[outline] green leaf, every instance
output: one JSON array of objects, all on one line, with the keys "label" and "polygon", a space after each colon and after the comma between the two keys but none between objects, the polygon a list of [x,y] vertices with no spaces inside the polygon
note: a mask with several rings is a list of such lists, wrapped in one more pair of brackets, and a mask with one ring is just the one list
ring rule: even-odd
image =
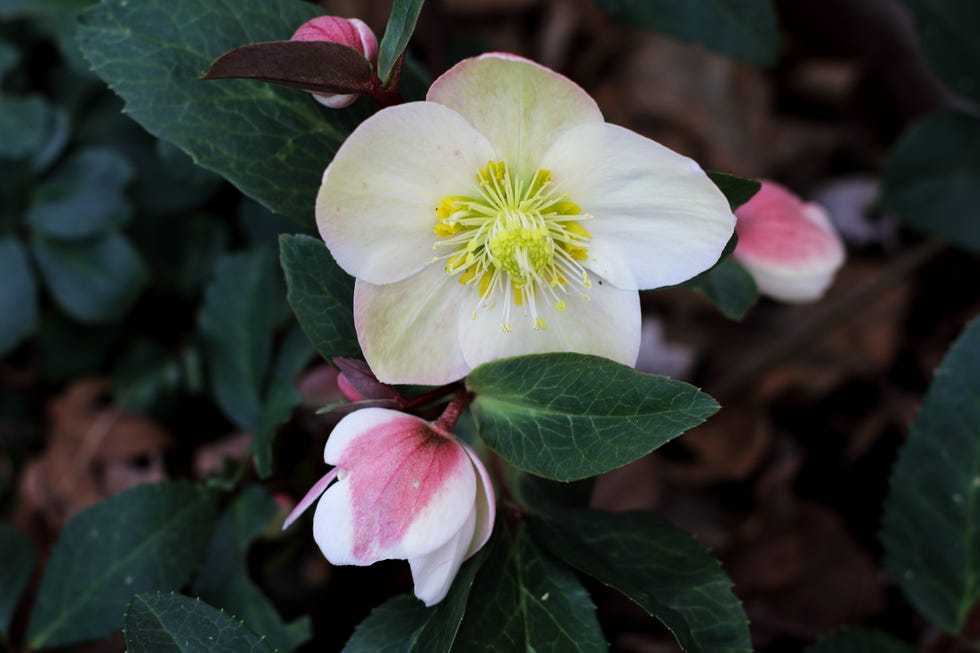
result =
[{"label": "green leaf", "polygon": [[311,637],[310,618],[304,617],[288,625],[284,624],[276,609],[249,578],[245,564],[248,547],[278,513],[274,500],[259,486],[253,485],[246,488],[225,512],[217,523],[208,555],[193,586],[193,592],[208,603],[231,613],[242,620],[252,631],[262,634],[276,650],[292,651]]},{"label": "green leaf", "polygon": [[0,567],[0,640],[9,633],[9,627],[20,598],[29,580],[36,561],[36,555],[33,544],[28,536],[10,524],[0,523],[0,559],[3,563]]},{"label": "green leaf", "polygon": [[38,291],[34,273],[30,265],[25,247],[17,237],[0,238],[0,314],[0,355],[10,352],[26,337],[32,334],[37,326],[38,314]]},{"label": "green leaf", "polygon": [[255,430],[263,409],[263,395],[266,373],[270,364],[275,326],[275,312],[269,309],[281,295],[280,283],[274,268],[274,256],[269,248],[257,248],[250,251],[222,257],[216,264],[214,274],[205,292],[204,303],[197,319],[209,368],[211,392],[226,415],[242,428]]},{"label": "green leaf", "polygon": [[712,398],[690,385],[663,377],[640,373],[627,366],[599,357],[567,353],[556,353],[504,359],[482,365],[471,372],[466,381],[468,389],[477,395],[470,407],[480,438],[517,468],[555,480],[570,481],[596,475],[624,465],[644,455],[685,431],[701,423],[720,408]]},{"label": "green leaf", "polygon": [[129,230],[139,249],[146,253],[148,263],[155,273],[154,284],[197,301],[201,292],[201,288],[210,275],[217,260],[227,251],[230,239],[229,229],[222,218],[206,215],[172,216],[168,219],[144,219],[142,215]]},{"label": "green leaf", "polygon": [[535,516],[528,519],[529,531],[536,541],[556,557],[582,572],[620,591],[669,628],[686,653],[748,653],[751,649],[747,618],[738,600],[731,591],[732,584],[717,561],[696,543],[690,535],[666,521],[643,512],[605,513],[588,510],[553,510],[547,517]]},{"label": "green leaf", "polygon": [[913,649],[906,644],[888,635],[877,631],[854,628],[845,628],[824,637],[816,644],[806,649],[805,653],[915,653]]},{"label": "green leaf", "polygon": [[696,2],[679,2],[675,0],[595,0],[599,5],[611,13],[644,28],[664,33],[686,41],[696,42],[725,55],[759,65],[770,65],[776,61],[779,51],[779,32],[776,15],[770,0],[700,0]]},{"label": "green leaf", "polygon": [[883,178],[882,199],[885,206],[893,211],[905,222],[917,230],[939,236],[959,246],[980,254],[980,142],[980,119],[963,114],[941,113],[916,122],[904,132],[885,167]]},{"label": "green leaf", "polygon": [[336,357],[360,357],[361,353],[353,321],[353,279],[339,268],[322,241],[306,235],[282,235],[280,239],[280,261],[284,271],[288,290],[287,298],[303,330],[317,351],[327,360]]},{"label": "green leaf", "polygon": [[590,598],[572,571],[549,557],[521,530],[514,546],[506,538],[500,538],[491,556],[478,575],[472,589],[466,613],[453,649],[461,653],[472,651],[528,651],[562,653],[604,652],[607,647]]},{"label": "green leaf", "polygon": [[906,7],[912,12],[923,48],[933,67],[955,91],[975,101],[980,101],[980,45],[976,38],[976,28],[980,23],[980,5],[973,0],[902,0]]},{"label": "green leaf", "polygon": [[49,236],[64,239],[75,239],[95,236],[122,225],[131,217],[131,209],[123,194],[125,187],[133,177],[133,171],[127,160],[110,148],[90,147],[71,156],[35,189],[32,203],[27,213],[27,224]]},{"label": "green leaf", "polygon": [[306,224],[312,224],[313,204],[322,173],[342,141],[363,116],[364,110],[326,111],[303,92],[245,80],[203,81],[199,78],[213,60],[233,48],[252,43],[288,39],[299,25],[317,15],[315,6],[296,0],[252,0],[246,3],[230,3],[219,0],[192,0],[175,4],[161,0],[105,0],[80,16],[79,45],[97,73],[126,101],[126,112],[152,134],[175,143],[199,164],[224,176],[243,192],[277,212]]},{"label": "green leaf", "polygon": [[95,238],[73,241],[46,238],[36,233],[31,241],[32,251],[48,287],[57,303],[72,317],[82,322],[91,323],[109,321],[122,316],[132,306],[148,280],[148,273],[142,259],[126,237],[116,231]]},{"label": "green leaf", "polygon": [[113,369],[113,395],[117,403],[127,410],[140,413],[152,413],[162,406],[169,406],[175,401],[184,381],[181,363],[173,351],[154,341],[145,339],[138,339],[123,352]]},{"label": "green leaf", "polygon": [[101,502],[71,518],[61,531],[46,566],[28,628],[28,638],[31,648],[45,648],[66,645],[104,636],[122,627],[124,609],[131,596],[142,591],[176,589],[187,581],[206,553],[215,517],[215,495],[211,492],[187,482],[164,482],[130,489]]},{"label": "green leaf", "polygon": [[738,208],[754,196],[761,189],[761,184],[758,180],[743,178],[732,174],[712,171],[707,171],[708,176],[722,192],[728,200],[732,211]]},{"label": "green leaf", "polygon": [[498,531],[483,549],[462,565],[447,596],[435,606],[428,608],[413,596],[398,596],[375,608],[367,618],[359,624],[343,649],[343,653],[447,653],[451,650],[467,605],[467,600],[476,575],[485,561],[496,540],[501,538]]},{"label": "green leaf", "polygon": [[716,266],[685,283],[685,284],[704,294],[728,319],[741,320],[758,299],[758,288],[752,276],[741,263],[729,256],[720,261]]},{"label": "green leaf", "polygon": [[5,40],[0,39],[0,81],[11,71],[16,68],[20,60],[20,53],[17,47]]},{"label": "green leaf", "polygon": [[0,158],[19,159],[27,158],[41,148],[45,141],[46,129],[49,124],[51,110],[45,99],[38,97],[19,98],[15,97],[0,97]]},{"label": "green leaf", "polygon": [[279,426],[289,420],[295,407],[302,403],[302,396],[296,388],[291,379],[275,376],[270,383],[268,392],[258,419],[252,444],[252,451],[255,457],[256,470],[261,478],[266,478],[271,474],[272,452],[272,446]]},{"label": "green leaf", "polygon": [[144,593],[133,597],[128,606],[125,617],[125,634],[128,653],[274,653],[274,649],[260,637],[231,616],[199,600],[175,594]]},{"label": "green leaf", "polygon": [[980,599],[980,511],[980,378],[980,320],[973,320],[952,346],[938,369],[895,465],[886,499],[881,538],[884,547],[886,567],[914,605],[934,623],[947,632],[960,633],[970,611]]},{"label": "green leaf", "polygon": [[378,76],[385,85],[389,82],[398,60],[403,54],[414,31],[419,14],[425,0],[394,0],[385,33],[379,46]]}]

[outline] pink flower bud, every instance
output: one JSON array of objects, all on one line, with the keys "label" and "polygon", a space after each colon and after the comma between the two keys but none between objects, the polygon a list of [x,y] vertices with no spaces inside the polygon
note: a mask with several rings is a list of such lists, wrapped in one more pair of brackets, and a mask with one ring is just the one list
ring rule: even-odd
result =
[{"label": "pink flower bud", "polygon": [[755,196],[735,211],[737,221],[735,229],[739,240],[733,255],[752,275],[761,293],[785,302],[802,302],[815,300],[821,297],[829,286],[845,258],[844,247],[825,210],[818,204],[805,202],[785,188],[771,181],[761,180],[762,186]]},{"label": "pink flower bud", "polygon": [[[345,45],[363,54],[366,59],[375,64],[378,53],[378,44],[376,36],[368,25],[356,18],[347,19],[333,16],[321,16],[308,21],[300,26],[290,40],[297,41],[326,41]],[[315,99],[325,106],[337,109],[347,107],[357,99],[358,94],[312,93]]]},{"label": "pink flower bud", "polygon": [[369,565],[384,559],[406,559],[410,563],[417,597],[430,606],[444,599],[461,564],[485,544],[493,530],[496,495],[484,465],[470,448],[440,427],[414,416],[383,408],[367,408],[348,415],[336,426],[325,447],[324,460],[336,467],[318,481],[285,521],[285,529],[322,494],[314,516],[314,537],[328,561],[335,565]]}]

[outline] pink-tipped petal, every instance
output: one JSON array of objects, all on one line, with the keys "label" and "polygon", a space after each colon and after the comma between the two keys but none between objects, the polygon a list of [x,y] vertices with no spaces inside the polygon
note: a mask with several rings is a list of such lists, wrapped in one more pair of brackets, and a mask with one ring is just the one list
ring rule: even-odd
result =
[{"label": "pink-tipped petal", "polygon": [[844,246],[823,208],[816,204],[803,202],[794,194],[774,182],[763,180],[762,187],[754,197],[736,211],[738,222],[736,228],[739,239],[734,255],[753,276],[761,292],[773,298],[788,302],[802,302],[815,300],[823,295],[845,258]]},{"label": "pink-tipped petal", "polygon": [[351,275],[373,284],[388,284],[403,280],[428,265],[437,254],[433,247],[438,239],[433,230],[437,223],[436,209],[443,197],[460,195],[477,195],[476,171],[495,157],[490,144],[455,111],[435,103],[415,102],[388,108],[375,114],[360,125],[345,141],[326,170],[316,201],[316,220],[321,235],[338,264]]},{"label": "pink-tipped petal", "polygon": [[595,101],[576,84],[567,78],[534,62],[510,54],[490,53],[460,62],[437,79],[430,88],[426,100],[450,107],[460,114],[492,143],[500,159],[504,160],[519,177],[532,175],[537,169],[542,156],[561,133],[573,126],[588,122],[601,122],[603,118]]},{"label": "pink-tipped petal", "polygon": [[477,519],[475,508],[470,514],[460,530],[447,542],[442,546],[428,554],[408,560],[414,581],[414,594],[428,607],[440,602],[446,596],[461,565],[468,555],[468,546],[473,539]]},{"label": "pink-tipped petal", "polygon": [[477,495],[475,505],[475,513],[476,521],[471,541],[463,559],[467,559],[481,549],[489,539],[492,533],[495,521],[496,511],[496,502],[494,489],[492,481],[485,467],[476,452],[464,443],[462,445],[469,456],[477,473]]},{"label": "pink-tipped petal", "polygon": [[472,512],[477,489],[476,473],[466,452],[451,435],[435,430],[431,424],[413,416],[387,409],[367,408],[347,416],[335,428],[325,448],[325,460],[349,472],[323,494],[315,515],[314,535],[325,556],[334,564],[368,565],[383,559],[420,557],[432,552],[454,537]]},{"label": "pink-tipped petal", "polygon": [[[334,16],[319,16],[301,25],[290,39],[296,41],[323,41],[341,44],[360,52],[365,58],[372,62],[376,61],[378,50],[377,39],[370,27],[360,20],[355,18],[347,19]],[[355,102],[359,94],[346,94],[312,93],[315,100],[326,107],[336,109],[344,108]]]},{"label": "pink-tipped petal", "polygon": [[281,530],[285,530],[317,500],[326,490],[329,485],[337,476],[340,470],[335,467],[314,484],[308,492],[289,514],[284,521]]}]

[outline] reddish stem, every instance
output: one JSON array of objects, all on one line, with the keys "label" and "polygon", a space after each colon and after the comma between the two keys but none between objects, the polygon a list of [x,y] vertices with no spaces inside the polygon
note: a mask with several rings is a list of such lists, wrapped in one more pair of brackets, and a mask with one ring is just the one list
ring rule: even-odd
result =
[{"label": "reddish stem", "polygon": [[435,427],[449,433],[453,433],[457,422],[461,413],[472,400],[473,396],[471,393],[461,390],[449,403],[442,414],[434,423]]}]

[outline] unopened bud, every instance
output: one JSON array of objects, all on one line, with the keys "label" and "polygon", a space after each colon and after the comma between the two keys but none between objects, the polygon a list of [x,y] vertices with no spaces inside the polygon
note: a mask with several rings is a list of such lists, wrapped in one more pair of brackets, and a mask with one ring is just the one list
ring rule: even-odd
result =
[{"label": "unopened bud", "polygon": [[[374,64],[378,54],[378,41],[370,27],[362,21],[356,18],[347,19],[333,16],[321,16],[308,21],[300,26],[290,40],[297,41],[327,41],[347,46],[363,54],[366,59]],[[337,109],[347,107],[357,99],[358,94],[338,94],[315,92],[311,93],[316,100],[325,106]]]}]

